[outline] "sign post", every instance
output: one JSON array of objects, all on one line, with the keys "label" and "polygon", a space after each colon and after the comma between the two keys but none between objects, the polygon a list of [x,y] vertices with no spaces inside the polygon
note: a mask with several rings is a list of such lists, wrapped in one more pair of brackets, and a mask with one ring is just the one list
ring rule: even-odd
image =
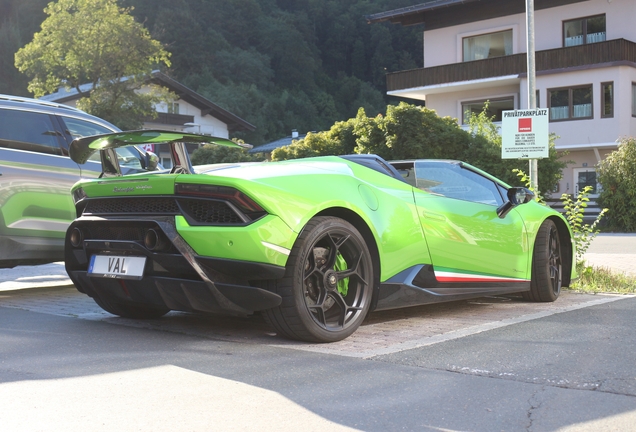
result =
[{"label": "sign post", "polygon": [[[536,99],[536,78],[535,55],[535,40],[534,17],[534,0],[526,0],[526,15],[527,37],[527,71],[528,93],[528,109],[531,110],[537,108]],[[530,159],[529,163],[530,177],[530,183],[534,190],[538,192],[538,163],[537,159]]]}]

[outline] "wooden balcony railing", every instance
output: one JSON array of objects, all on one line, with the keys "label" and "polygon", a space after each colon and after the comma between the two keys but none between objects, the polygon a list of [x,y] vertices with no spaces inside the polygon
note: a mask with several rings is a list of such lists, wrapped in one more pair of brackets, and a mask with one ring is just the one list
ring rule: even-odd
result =
[{"label": "wooden balcony railing", "polygon": [[194,116],[189,115],[175,114],[171,113],[157,112],[158,116],[154,119],[150,118],[143,119],[148,122],[170,125],[179,126],[185,125],[183,124],[194,121]]},{"label": "wooden balcony railing", "polygon": [[[513,75],[523,74],[527,73],[527,59],[525,53],[480,60],[396,72],[387,74],[387,90],[390,91],[441,84]],[[539,51],[535,53],[536,72],[581,67],[598,64],[629,62],[636,64],[636,43],[622,38],[603,42]]]}]

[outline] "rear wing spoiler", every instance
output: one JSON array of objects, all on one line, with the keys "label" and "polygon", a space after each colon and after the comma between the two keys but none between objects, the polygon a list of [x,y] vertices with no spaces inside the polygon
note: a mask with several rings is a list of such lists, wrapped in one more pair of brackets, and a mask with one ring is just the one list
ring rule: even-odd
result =
[{"label": "rear wing spoiler", "polygon": [[248,144],[239,144],[228,139],[202,135],[185,133],[177,131],[153,130],[137,130],[89,136],[75,139],[69,146],[69,154],[71,159],[79,164],[84,164],[95,151],[100,151],[103,176],[121,176],[122,172],[118,159],[116,149],[120,147],[148,144],[160,144],[165,143],[169,144],[173,164],[172,173],[194,173],[185,144],[189,143],[202,144],[210,144],[238,148],[253,148]]}]

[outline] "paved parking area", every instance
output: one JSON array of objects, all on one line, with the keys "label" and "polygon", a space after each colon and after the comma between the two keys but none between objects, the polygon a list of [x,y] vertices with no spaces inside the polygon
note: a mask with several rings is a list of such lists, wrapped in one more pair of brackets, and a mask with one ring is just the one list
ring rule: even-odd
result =
[{"label": "paved parking area", "polygon": [[[344,341],[330,344],[311,344],[288,341],[277,336],[259,315],[246,318],[201,315],[173,312],[158,320],[132,320],[115,317],[102,310],[88,297],[80,293],[72,286],[65,272],[63,263],[53,263],[42,266],[26,266],[0,270],[0,307],[8,307],[87,320],[98,320],[114,324],[195,335],[216,340],[284,346],[289,348],[361,358],[368,358],[433,344],[500,327],[594,305],[619,300],[628,296],[578,294],[565,291],[555,303],[526,303],[519,297],[485,297],[479,299],[372,313],[359,330]],[[601,234],[593,242],[585,257],[589,264],[636,276],[636,234]]]},{"label": "paved parking area", "polygon": [[312,344],[290,341],[278,337],[259,315],[246,318],[211,316],[173,312],[160,319],[150,320],[131,320],[113,316],[104,311],[88,297],[69,286],[6,292],[0,292],[0,307],[17,308],[30,311],[87,320],[97,320],[113,324],[193,335],[215,340],[262,344],[351,357],[366,358],[393,353],[446,341],[497,328],[568,311],[627,298],[626,296],[578,294],[567,291],[554,303],[537,303],[525,302],[519,297],[490,297],[372,313],[358,331],[344,341],[328,344]]}]

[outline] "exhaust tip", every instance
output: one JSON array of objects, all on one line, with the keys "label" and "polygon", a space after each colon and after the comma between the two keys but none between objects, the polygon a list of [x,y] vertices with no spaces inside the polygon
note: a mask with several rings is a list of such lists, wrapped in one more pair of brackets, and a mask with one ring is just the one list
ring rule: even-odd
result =
[{"label": "exhaust tip", "polygon": [[159,232],[154,229],[149,229],[146,233],[144,237],[144,244],[147,249],[151,251],[164,251],[170,248],[170,244],[163,234]]},{"label": "exhaust tip", "polygon": [[77,227],[75,227],[71,232],[69,238],[69,240],[72,246],[77,248],[81,246],[84,239],[84,236],[82,231]]}]

